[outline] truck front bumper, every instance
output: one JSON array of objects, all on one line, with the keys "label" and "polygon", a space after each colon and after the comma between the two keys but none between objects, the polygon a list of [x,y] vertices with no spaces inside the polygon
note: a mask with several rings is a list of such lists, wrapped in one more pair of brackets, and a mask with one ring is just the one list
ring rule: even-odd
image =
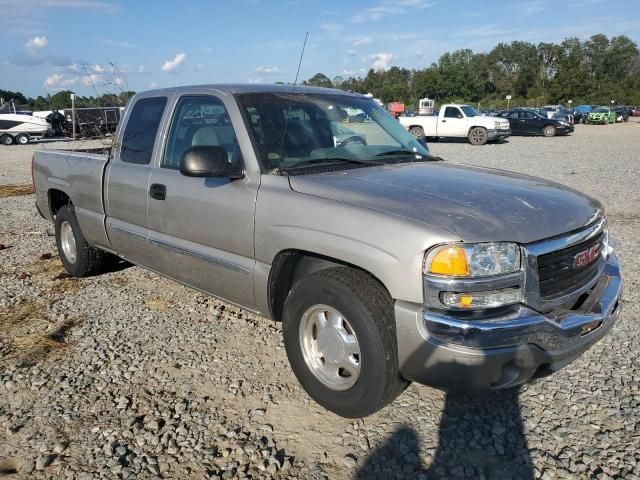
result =
[{"label": "truck front bumper", "polygon": [[489,129],[488,131],[487,129],[488,136],[488,140],[491,141],[498,141],[507,138],[511,135],[511,130],[509,129]]},{"label": "truck front bumper", "polygon": [[549,374],[567,365],[607,334],[618,318],[621,308],[622,281],[617,259],[613,253],[607,261],[601,278],[581,304],[586,307],[573,310],[560,310],[543,314],[523,305],[506,317],[489,320],[461,320],[442,312],[435,312],[407,302],[396,302],[395,309],[400,370],[405,378],[423,384],[446,390],[460,391],[505,388],[525,383],[533,377]]}]

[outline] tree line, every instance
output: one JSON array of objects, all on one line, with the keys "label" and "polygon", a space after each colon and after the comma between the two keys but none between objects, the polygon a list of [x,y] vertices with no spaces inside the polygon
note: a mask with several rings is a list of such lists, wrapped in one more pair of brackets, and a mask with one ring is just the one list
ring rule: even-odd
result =
[{"label": "tree line", "polygon": [[332,80],[323,73],[318,73],[303,83],[310,85],[338,88],[363,93],[370,93],[384,102],[398,101],[414,106],[420,98],[428,97],[440,102],[464,102],[489,106],[506,106],[506,95],[512,95],[511,105],[537,106],[552,103],[566,103],[571,99],[574,104],[609,104],[612,100],[617,104],[640,105],[640,54],[637,44],[626,36],[617,36],[610,39],[605,35],[598,34],[585,41],[569,37],[559,44],[542,42],[538,44],[520,41],[498,44],[488,53],[477,53],[467,48],[443,54],[438,61],[425,68],[412,70],[395,66],[385,70],[369,70],[366,76],[345,78],[338,76]]},{"label": "tree line", "polygon": [[[537,106],[552,103],[595,104],[608,104],[613,100],[616,104],[640,105],[640,54],[637,44],[626,36],[616,36],[610,39],[605,34],[598,34],[585,41],[569,37],[559,44],[542,42],[537,44],[521,41],[497,44],[489,53],[477,53],[467,48],[443,54],[438,61],[423,69],[410,69],[394,66],[386,70],[370,69],[364,77],[336,77],[332,79],[320,72],[303,82],[308,85],[337,88],[363,93],[370,93],[384,102],[398,101],[414,106],[420,98],[428,97],[440,102],[465,102],[487,106],[505,107],[507,94],[512,96],[511,105]],[[71,107],[70,90],[35,98],[27,97],[19,92],[0,90],[0,97],[7,101],[13,99],[20,107],[35,110],[51,110]],[[126,91],[86,97],[76,96],[76,107],[103,106],[123,106],[135,92]]]}]

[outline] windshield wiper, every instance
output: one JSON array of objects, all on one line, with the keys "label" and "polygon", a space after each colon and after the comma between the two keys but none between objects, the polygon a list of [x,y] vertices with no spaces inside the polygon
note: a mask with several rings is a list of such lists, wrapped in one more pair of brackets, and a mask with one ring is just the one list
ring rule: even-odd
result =
[{"label": "windshield wiper", "polygon": [[[427,159],[435,161],[445,161],[440,157],[429,154],[424,154],[415,152],[410,150],[402,149],[394,150],[379,153],[375,157],[394,156],[406,156],[410,155],[414,157],[414,159],[418,160]],[[419,156],[421,158],[415,158]]]},{"label": "windshield wiper", "polygon": [[329,164],[338,163],[345,163],[365,165],[374,166],[384,165],[384,162],[380,161],[372,160],[363,160],[351,158],[339,157],[327,157],[323,158],[305,160],[301,161],[291,166],[281,168],[284,170],[295,169],[301,167],[306,167],[311,165],[325,163]]}]

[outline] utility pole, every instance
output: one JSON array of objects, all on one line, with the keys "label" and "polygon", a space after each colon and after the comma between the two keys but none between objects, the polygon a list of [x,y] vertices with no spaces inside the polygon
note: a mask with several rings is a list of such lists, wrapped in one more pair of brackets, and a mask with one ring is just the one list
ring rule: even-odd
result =
[{"label": "utility pole", "polygon": [[72,105],[72,140],[75,141],[76,135],[76,129],[75,108],[75,95],[76,94],[72,93],[70,94]]}]

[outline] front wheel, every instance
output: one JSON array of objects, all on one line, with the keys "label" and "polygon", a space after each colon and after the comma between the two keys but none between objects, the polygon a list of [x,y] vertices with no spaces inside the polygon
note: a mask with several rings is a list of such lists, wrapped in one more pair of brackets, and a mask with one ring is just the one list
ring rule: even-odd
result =
[{"label": "front wheel", "polygon": [[343,417],[358,418],[372,414],[390,403],[401,393],[408,383],[399,376],[393,303],[389,294],[382,285],[366,273],[346,267],[337,267],[320,271],[302,279],[294,285],[286,300],[283,321],[284,344],[292,369],[305,391],[318,403],[329,410]]},{"label": "front wheel", "polygon": [[556,134],[556,129],[554,126],[550,125],[546,126],[545,126],[543,130],[543,135],[546,137],[554,137]]},{"label": "front wheel", "polygon": [[468,141],[473,145],[485,145],[488,140],[488,134],[486,129],[481,127],[475,127],[469,132],[468,137]]}]

